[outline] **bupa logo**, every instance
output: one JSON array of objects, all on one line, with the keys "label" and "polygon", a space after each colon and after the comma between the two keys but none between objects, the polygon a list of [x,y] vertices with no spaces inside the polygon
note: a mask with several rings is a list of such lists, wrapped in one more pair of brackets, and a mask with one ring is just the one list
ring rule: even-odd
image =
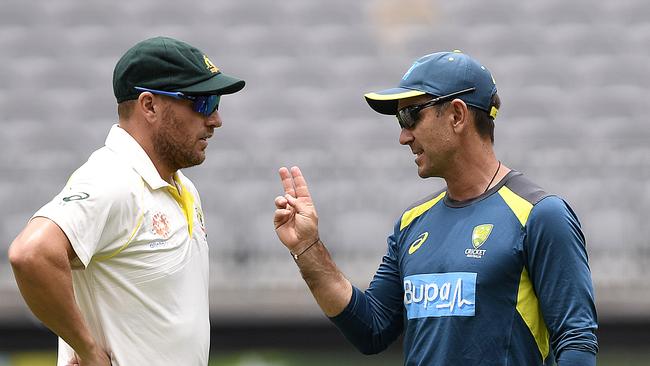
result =
[{"label": "bupa logo", "polygon": [[420,234],[416,240],[411,244],[409,248],[408,253],[411,254],[415,253],[424,243],[427,239],[429,234],[428,232],[423,232],[425,233]]},{"label": "bupa logo", "polygon": [[465,255],[469,258],[482,258],[486,251],[485,249],[479,249],[487,240],[493,228],[493,224],[484,224],[476,226],[473,230],[471,240],[473,248],[469,248],[465,250]]},{"label": "bupa logo", "polygon": [[476,273],[458,272],[445,273],[412,275],[404,278],[404,302],[408,319],[431,317],[456,316],[475,316]]}]

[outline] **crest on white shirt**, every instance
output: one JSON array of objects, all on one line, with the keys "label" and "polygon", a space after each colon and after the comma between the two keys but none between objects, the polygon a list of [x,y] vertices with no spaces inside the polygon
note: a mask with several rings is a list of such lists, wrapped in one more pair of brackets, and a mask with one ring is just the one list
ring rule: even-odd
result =
[{"label": "crest on white shirt", "polygon": [[169,234],[169,222],[166,214],[161,212],[157,212],[157,213],[153,215],[152,222],[152,232],[159,236],[164,237],[162,238],[167,238]]}]

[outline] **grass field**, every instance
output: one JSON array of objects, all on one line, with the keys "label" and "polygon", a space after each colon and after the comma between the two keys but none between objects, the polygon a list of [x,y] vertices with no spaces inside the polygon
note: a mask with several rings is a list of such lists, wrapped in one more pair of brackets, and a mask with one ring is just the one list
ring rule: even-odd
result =
[{"label": "grass field", "polygon": [[[364,356],[356,353],[346,352],[327,352],[321,351],[317,352],[311,351],[305,353],[301,352],[273,351],[265,351],[261,352],[242,352],[212,355],[208,366],[345,366],[398,366],[402,364],[401,356],[394,354],[370,356]],[[650,366],[650,350],[613,350],[601,353],[598,358],[598,366]],[[50,352],[31,352],[33,353],[0,354],[0,366],[54,366],[56,359],[55,354]]]}]

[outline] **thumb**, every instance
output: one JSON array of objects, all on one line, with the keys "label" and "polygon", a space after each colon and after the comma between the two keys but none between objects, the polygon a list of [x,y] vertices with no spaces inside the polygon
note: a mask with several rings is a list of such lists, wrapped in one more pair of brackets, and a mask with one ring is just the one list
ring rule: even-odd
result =
[{"label": "thumb", "polygon": [[297,215],[298,214],[307,214],[309,210],[309,205],[292,196],[286,193],[285,197],[287,200],[289,205],[295,209]]}]

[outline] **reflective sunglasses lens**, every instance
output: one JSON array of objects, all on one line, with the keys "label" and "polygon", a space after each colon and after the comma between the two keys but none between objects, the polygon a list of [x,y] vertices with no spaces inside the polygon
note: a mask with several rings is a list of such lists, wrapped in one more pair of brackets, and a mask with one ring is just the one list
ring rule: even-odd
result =
[{"label": "reflective sunglasses lens", "polygon": [[207,105],[206,107],[208,112],[208,116],[215,112],[218,108],[218,107],[220,100],[220,95],[209,95],[207,99]]},{"label": "reflective sunglasses lens", "polygon": [[398,111],[397,118],[399,123],[402,128],[406,128],[407,129],[411,128],[415,125],[410,108],[407,107],[402,109]]},{"label": "reflective sunglasses lens", "polygon": [[217,110],[220,99],[220,95],[210,95],[208,96],[199,96],[195,97],[193,106],[193,110],[206,116],[210,116],[216,110]]}]

